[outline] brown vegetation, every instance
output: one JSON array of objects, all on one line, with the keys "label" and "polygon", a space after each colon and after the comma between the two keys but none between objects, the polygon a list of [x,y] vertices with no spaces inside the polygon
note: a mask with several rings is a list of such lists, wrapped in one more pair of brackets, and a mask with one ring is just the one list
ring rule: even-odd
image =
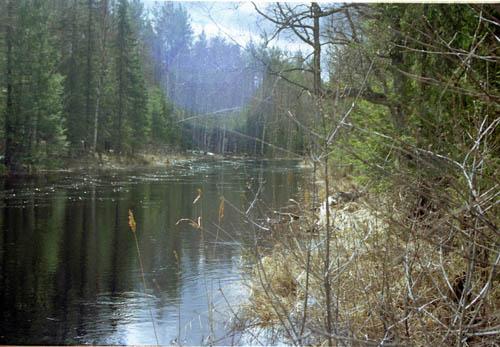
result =
[{"label": "brown vegetation", "polygon": [[[356,200],[331,204],[331,226],[334,231],[331,243],[331,284],[333,303],[334,343],[340,345],[453,345],[459,338],[469,345],[488,345],[494,342],[498,332],[500,297],[497,272],[498,254],[493,251],[498,234],[479,218],[471,216],[471,211],[459,210],[452,206],[453,201],[438,204],[438,199],[425,194],[434,207],[422,207],[420,194],[401,190],[395,195],[365,195]],[[324,252],[324,224],[312,213],[291,221],[274,233],[275,248],[268,252],[257,252],[256,266],[250,276],[251,300],[244,310],[248,324],[260,326],[264,331],[278,327],[275,338],[301,344],[322,344],[328,342],[325,329]],[[319,230],[319,234],[309,233],[313,229]],[[419,214],[414,209],[423,209]]]}]

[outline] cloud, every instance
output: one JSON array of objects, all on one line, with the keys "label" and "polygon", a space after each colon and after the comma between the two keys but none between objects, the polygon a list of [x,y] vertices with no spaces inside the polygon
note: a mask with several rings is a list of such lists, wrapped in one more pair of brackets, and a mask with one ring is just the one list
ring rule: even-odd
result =
[{"label": "cloud", "polygon": [[250,12],[249,3],[221,2],[189,2],[184,4],[188,11],[191,17],[193,30],[198,35],[203,29],[208,37],[219,36],[223,36],[230,40],[238,43],[244,45],[251,39],[258,39],[259,35],[256,29],[256,15]]}]

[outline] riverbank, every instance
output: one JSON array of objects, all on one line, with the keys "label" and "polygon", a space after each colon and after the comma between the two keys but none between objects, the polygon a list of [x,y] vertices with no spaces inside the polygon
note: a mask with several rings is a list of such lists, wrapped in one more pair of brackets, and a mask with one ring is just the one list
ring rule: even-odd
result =
[{"label": "riverbank", "polygon": [[176,152],[177,153],[162,154],[140,153],[132,155],[119,155],[110,153],[83,154],[78,157],[72,157],[62,158],[50,163],[33,166],[21,167],[14,171],[8,171],[3,164],[0,167],[0,176],[6,176],[10,175],[17,176],[32,175],[61,172],[77,172],[96,171],[125,170],[149,167],[167,167],[175,163],[194,159],[196,156],[190,153],[186,153]]},{"label": "riverbank", "polygon": [[[290,217],[271,224],[273,248],[255,249],[252,269],[246,274],[251,292],[250,299],[239,315],[240,328],[266,340],[302,345],[438,345],[452,345],[456,338],[450,331],[458,333],[459,319],[471,319],[481,331],[499,323],[500,292],[494,264],[498,263],[498,254],[483,251],[472,260],[464,251],[468,238],[463,238],[456,230],[468,233],[463,220],[450,213],[447,206],[434,206],[415,211],[412,197],[407,193],[382,192],[358,194],[359,190],[345,190],[353,185],[351,180],[333,179],[334,187],[330,190],[328,224],[324,196],[320,199],[322,207],[314,209],[306,198],[292,206],[293,212],[278,212],[280,216]],[[466,336],[471,345],[487,345],[492,341],[489,334]],[[456,313],[468,308],[474,316],[461,316]],[[468,285],[465,281],[467,276],[471,279]],[[466,294],[464,289],[466,285],[470,288]]]},{"label": "riverbank", "polygon": [[[259,336],[267,341],[293,343],[301,345],[322,345],[328,342],[326,337],[321,331],[325,326],[326,310],[325,282],[326,236],[326,210],[324,202],[318,207],[312,208],[309,193],[305,193],[306,198],[294,206],[288,206],[285,211],[274,211],[272,215],[280,217],[278,223],[274,217],[270,217],[273,247],[265,250],[256,250],[253,267],[248,274],[247,281],[251,293],[249,302],[241,310],[240,328],[252,336]],[[330,241],[330,263],[336,265],[332,273],[342,267],[349,267],[364,257],[362,248],[384,229],[382,218],[369,205],[369,197],[356,189],[352,180],[345,178],[337,180],[329,198],[329,225],[332,235]],[[345,298],[341,306],[360,307],[363,300],[361,293],[354,294],[357,289],[355,285],[356,277],[347,269],[331,275],[329,287],[336,288],[335,296]],[[318,192],[322,201],[327,200],[323,192]],[[358,311],[359,318],[351,317],[357,321],[362,320],[362,313]],[[288,214],[291,218],[280,218]],[[340,276],[343,284],[338,285]],[[340,305],[338,300],[335,306]]]},{"label": "riverbank", "polygon": [[[163,154],[140,153],[132,155],[118,155],[107,153],[103,153],[92,156],[87,156],[81,159],[74,158],[66,160],[60,168],[54,170],[56,171],[60,170],[71,171],[86,171],[90,170],[94,171],[125,170],[149,167],[167,167],[173,164],[184,161],[191,160],[195,157],[191,154],[177,152],[179,153]],[[48,170],[40,170],[43,172]]]},{"label": "riverbank", "polygon": [[[72,157],[60,159],[47,165],[25,167],[13,172],[9,172],[4,165],[0,165],[0,177],[12,175],[17,176],[32,175],[61,172],[76,172],[126,170],[132,170],[144,168],[160,168],[169,167],[176,164],[188,161],[205,160],[240,160],[244,159],[267,160],[289,160],[289,158],[257,158],[244,155],[226,154],[225,155],[208,152],[193,150],[188,151],[167,153],[138,153],[131,155],[119,155],[111,153],[85,154],[79,157]],[[310,167],[306,160],[300,164],[304,167]]]}]

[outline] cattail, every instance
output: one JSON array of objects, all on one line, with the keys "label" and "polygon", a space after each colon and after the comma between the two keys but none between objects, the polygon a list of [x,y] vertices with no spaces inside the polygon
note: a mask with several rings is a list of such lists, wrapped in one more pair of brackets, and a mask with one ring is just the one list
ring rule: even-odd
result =
[{"label": "cattail", "polygon": [[136,223],[133,212],[129,208],[128,215],[128,220],[129,226],[132,232],[135,233],[136,231]]}]

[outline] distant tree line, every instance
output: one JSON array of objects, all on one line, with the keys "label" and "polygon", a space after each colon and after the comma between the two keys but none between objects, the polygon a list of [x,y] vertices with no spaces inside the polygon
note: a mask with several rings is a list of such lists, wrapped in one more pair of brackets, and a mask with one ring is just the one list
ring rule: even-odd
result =
[{"label": "distant tree line", "polygon": [[193,135],[193,147],[224,154],[229,153],[244,154],[254,156],[287,157],[303,155],[308,145],[308,139],[301,124],[311,124],[311,110],[314,104],[310,94],[304,93],[302,89],[280,77],[278,72],[293,71],[291,75],[296,81],[306,84],[310,83],[311,79],[307,71],[307,62],[300,52],[287,52],[278,48],[250,43],[246,48],[239,79],[237,75],[233,83],[211,89],[213,94],[225,87],[229,90],[242,88],[243,93],[239,100],[232,103],[220,104],[201,113],[190,122]]}]

